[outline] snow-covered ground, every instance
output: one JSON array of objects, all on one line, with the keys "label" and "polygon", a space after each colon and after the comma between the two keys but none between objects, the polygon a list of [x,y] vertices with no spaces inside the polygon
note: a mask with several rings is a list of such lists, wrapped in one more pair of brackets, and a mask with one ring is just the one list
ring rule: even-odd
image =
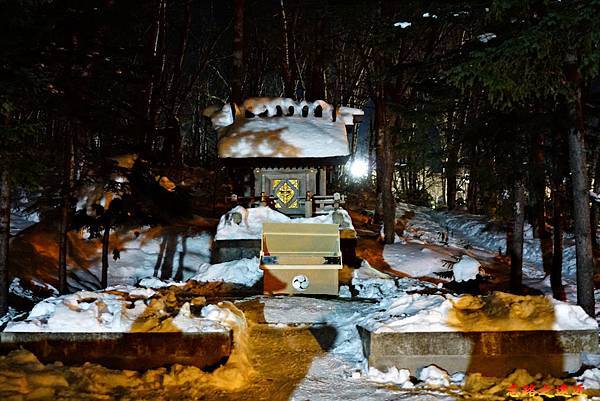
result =
[{"label": "snow-covered ground", "polygon": [[[411,216],[405,230],[405,237],[410,243],[423,244],[447,245],[449,249],[458,250],[459,253],[469,254],[476,259],[479,255],[488,259],[498,254],[499,250],[506,254],[506,233],[499,230],[483,216],[443,211],[436,211],[428,208],[399,203],[397,211],[397,218]],[[524,253],[523,280],[525,285],[538,290],[547,295],[551,295],[550,281],[543,271],[539,239],[533,238],[533,230],[530,225],[526,225],[524,243]],[[576,258],[573,237],[565,233],[563,255],[563,282],[568,301],[576,304],[576,285],[575,272]],[[397,259],[392,258],[387,262],[391,265],[398,263]],[[446,231],[449,235],[447,243],[443,239],[442,235]],[[600,291],[596,291],[596,297],[600,302]],[[597,316],[600,311],[600,304],[597,309]],[[385,248],[398,246],[394,244]]]},{"label": "snow-covered ground", "polygon": [[[198,267],[210,260],[212,236],[208,233],[192,234],[162,232],[156,229],[142,228],[138,235],[133,229],[118,238],[119,245],[110,248],[111,253],[109,262],[108,279],[109,285],[133,285],[145,277],[156,276],[166,280],[173,279],[180,281],[185,281],[198,272]],[[98,279],[101,275],[101,263],[95,263],[87,269],[79,269],[74,263],[70,270],[84,283],[90,281],[90,273]],[[92,258],[98,262],[101,254],[101,248],[97,248]],[[112,254],[114,248],[119,248],[119,257],[116,261]],[[71,283],[77,288],[77,282]]]},{"label": "snow-covered ground", "polygon": [[[80,399],[91,393],[108,399],[117,393],[132,399],[192,399],[196,398],[245,399],[263,398],[303,400],[455,400],[469,398],[502,400],[512,386],[581,384],[588,389],[600,389],[600,368],[589,369],[577,378],[564,379],[533,376],[519,369],[506,378],[488,378],[476,373],[451,375],[433,364],[411,372],[398,365],[383,373],[367,366],[357,325],[380,331],[421,331],[535,329],[597,329],[597,323],[576,306],[541,296],[517,296],[501,293],[485,298],[468,295],[457,296],[438,285],[411,277],[392,277],[372,268],[366,262],[352,274],[349,286],[343,286],[340,297],[333,299],[307,297],[255,297],[237,299],[233,304],[204,305],[200,317],[191,313],[190,301],[179,302],[174,294],[184,283],[148,278],[141,281],[142,288],[123,285],[101,292],[84,291],[64,296],[54,296],[37,304],[25,320],[16,319],[8,325],[8,331],[136,331],[175,330],[179,331],[234,330],[235,354],[223,367],[210,374],[191,367],[174,366],[169,369],[152,369],[145,372],[112,371],[90,363],[81,367],[64,367],[60,364],[42,365],[30,352],[18,351],[0,359],[0,399],[16,396],[47,398]],[[408,221],[404,238],[383,252],[391,268],[412,276],[432,275],[449,258],[462,255],[463,270],[458,275],[470,279],[477,268],[477,257],[464,249],[467,242],[490,255],[496,253],[496,242],[476,242],[483,237],[485,222],[472,216],[453,216],[455,227],[448,241],[450,251],[428,245],[444,245],[445,214],[400,204],[399,217],[412,209],[416,215]],[[200,255],[186,278],[202,283],[219,282],[250,286],[256,285],[262,274],[256,258],[211,265],[201,255],[208,255],[211,238],[203,234],[193,240],[187,239],[187,250]],[[155,236],[148,241],[130,238],[120,254],[126,265],[138,262],[153,274],[163,237]],[[539,264],[530,261],[526,273],[540,284]],[[486,302],[505,305],[503,316],[487,313]],[[309,351],[316,340],[324,343],[310,356],[298,355]],[[269,387],[277,379],[288,385],[283,390]],[[316,333],[328,330],[335,334],[326,341]],[[585,356],[592,365],[600,366],[600,357]],[[249,322],[247,326],[240,311],[244,310]],[[298,377],[297,381],[287,380],[291,373]],[[147,261],[143,253],[152,255]]]}]

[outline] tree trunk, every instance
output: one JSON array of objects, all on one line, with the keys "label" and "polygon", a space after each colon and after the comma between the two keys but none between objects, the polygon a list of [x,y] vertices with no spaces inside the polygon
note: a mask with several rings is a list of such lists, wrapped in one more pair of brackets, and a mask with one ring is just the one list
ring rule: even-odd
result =
[{"label": "tree trunk", "polygon": [[550,274],[552,270],[553,254],[553,245],[551,233],[547,230],[546,225],[545,191],[546,193],[545,168],[544,135],[540,130],[534,135],[532,149],[533,153],[532,158],[532,184],[535,212],[535,218],[542,256],[543,268],[546,275]]},{"label": "tree trunk", "polygon": [[283,31],[283,67],[282,65],[283,73],[284,93],[284,97],[289,98],[295,98],[295,90],[293,74],[293,70],[291,66],[290,49],[289,39],[290,37],[286,11],[284,3],[284,0],[280,0],[281,11]]},{"label": "tree trunk", "polygon": [[478,188],[477,179],[473,173],[474,169],[471,169],[470,173],[468,186],[466,204],[467,202],[467,210],[471,213],[478,213]]},{"label": "tree trunk", "polygon": [[514,198],[515,203],[514,208],[514,223],[512,244],[510,253],[511,259],[510,284],[511,290],[515,292],[520,292],[522,289],[522,276],[523,254],[523,246],[525,197],[524,185],[520,178],[515,181]]},{"label": "tree trunk", "polygon": [[448,210],[454,210],[456,207],[457,176],[457,160],[458,158],[455,146],[448,146],[448,158],[446,166],[446,178],[447,182],[446,189],[447,204]]},{"label": "tree trunk", "polygon": [[167,280],[173,278],[173,269],[174,259],[177,248],[177,233],[171,229],[167,229],[166,239],[167,237],[165,252],[160,276],[161,280]]},{"label": "tree trunk", "polygon": [[66,127],[65,134],[65,147],[63,179],[62,198],[60,227],[59,238],[58,276],[59,293],[63,294],[67,293],[68,289],[67,284],[67,265],[68,243],[68,234],[70,222],[71,197],[72,185],[75,173],[74,144],[71,127]]},{"label": "tree trunk", "polygon": [[234,25],[233,29],[234,33],[233,40],[233,64],[231,84],[231,102],[238,104],[240,104],[242,100],[242,85],[244,53],[244,16],[245,0],[234,0]]},{"label": "tree trunk", "polygon": [[384,230],[384,243],[389,244],[394,243],[395,235],[395,202],[392,191],[394,167],[394,149],[390,127],[387,126],[388,122],[386,117],[386,108],[383,96],[381,94],[377,101],[377,145],[376,150],[378,154],[377,174],[379,178],[380,187],[378,196],[381,200]]},{"label": "tree trunk", "polygon": [[593,278],[595,268],[592,250],[590,219],[589,192],[587,174],[582,111],[581,106],[581,98],[576,108],[577,122],[577,128],[571,128],[568,135],[569,151],[569,160],[572,182],[574,216],[575,224],[576,257],[577,271],[577,302],[590,316],[595,317],[594,287]]},{"label": "tree trunk", "polygon": [[[599,248],[600,244],[597,238],[598,233],[597,229],[600,222],[600,200],[597,199],[592,202],[590,213],[591,235],[592,244],[593,248]],[[600,158],[596,163],[595,169],[595,173],[593,190],[595,194],[600,194]],[[598,151],[600,152],[600,148]]]},{"label": "tree trunk", "polygon": [[8,258],[9,252],[10,228],[10,189],[9,174],[8,170],[3,170],[0,176],[0,317],[8,312],[9,280]]},{"label": "tree trunk", "polygon": [[110,225],[107,220],[105,223],[104,231],[102,239],[102,255],[101,282],[101,286],[103,289],[108,287],[108,278],[109,260],[108,255],[109,257],[110,232]]},{"label": "tree trunk", "polygon": [[566,300],[566,296],[562,282],[562,267],[563,239],[563,224],[562,211],[564,195],[563,194],[564,189],[562,184],[562,180],[559,173],[555,173],[555,177],[553,179],[552,191],[553,205],[553,216],[552,220],[553,232],[553,254],[551,275],[550,278],[553,297],[560,300]]}]

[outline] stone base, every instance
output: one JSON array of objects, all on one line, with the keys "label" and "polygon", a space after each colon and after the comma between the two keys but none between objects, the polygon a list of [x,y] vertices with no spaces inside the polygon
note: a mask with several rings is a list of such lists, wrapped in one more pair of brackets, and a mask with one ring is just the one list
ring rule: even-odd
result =
[{"label": "stone base", "polygon": [[598,339],[596,331],[517,331],[495,332],[427,332],[399,333],[373,333],[359,325],[359,331],[363,345],[363,351],[368,360],[369,365],[383,371],[393,366],[410,369],[413,375],[418,368],[434,364],[452,373],[459,371],[481,373],[487,376],[505,376],[517,368],[527,369],[532,374],[539,373],[560,376],[565,372],[576,372],[582,365],[581,356],[582,352],[598,352]]},{"label": "stone base", "polygon": [[15,349],[24,348],[35,354],[44,364],[60,361],[67,365],[80,365],[86,362],[97,363],[112,369],[142,370],[176,364],[193,365],[202,369],[215,367],[225,362],[232,351],[233,343],[231,332],[184,333],[178,332],[90,333],[37,333],[5,332],[0,334],[0,353],[5,354]]},{"label": "stone base", "polygon": [[[244,240],[215,240],[214,242],[211,259],[212,264],[222,263],[247,258],[260,257],[261,241],[256,239],[246,239]],[[352,267],[356,268],[360,267],[361,260],[357,258],[355,250],[357,245],[357,238],[341,238],[340,243],[342,254],[342,259],[343,263]]]},{"label": "stone base", "polygon": [[215,240],[214,242],[211,259],[212,264],[222,263],[247,258],[260,257],[261,242],[260,239],[244,239],[242,240]]}]

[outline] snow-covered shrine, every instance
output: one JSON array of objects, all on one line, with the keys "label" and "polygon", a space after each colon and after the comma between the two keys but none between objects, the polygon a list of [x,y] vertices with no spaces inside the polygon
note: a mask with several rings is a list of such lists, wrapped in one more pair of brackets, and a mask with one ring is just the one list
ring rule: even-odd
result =
[{"label": "snow-covered shrine", "polygon": [[[313,214],[326,214],[334,202],[342,201],[342,197],[328,193],[327,186],[333,167],[345,164],[350,154],[348,135],[354,124],[362,120],[364,114],[362,110],[346,107],[337,107],[320,100],[312,102],[297,102],[287,98],[248,98],[232,112],[231,103],[219,108],[209,108],[203,113],[209,117],[218,133],[218,157],[228,166],[239,169],[239,179],[245,181],[240,188],[245,192],[236,194],[235,199],[241,196],[265,202],[270,201],[277,210],[287,215],[309,217]],[[313,202],[314,210],[306,208],[307,202]],[[244,169],[251,169],[254,174],[244,174]]]},{"label": "snow-covered shrine", "polygon": [[334,168],[345,164],[350,156],[349,129],[362,119],[363,110],[333,106],[323,101],[298,102],[285,98],[251,98],[238,105],[227,104],[220,108],[210,108],[204,111],[218,132],[218,157],[231,169],[235,170],[243,195],[233,194],[231,198],[234,208],[221,218],[214,243],[213,262],[221,262],[257,256],[261,257],[261,267],[264,271],[264,293],[289,293],[338,294],[338,270],[342,268],[342,257],[347,261],[354,258],[356,235],[349,215],[341,206],[345,201],[344,194],[329,194],[327,190],[330,175]]}]

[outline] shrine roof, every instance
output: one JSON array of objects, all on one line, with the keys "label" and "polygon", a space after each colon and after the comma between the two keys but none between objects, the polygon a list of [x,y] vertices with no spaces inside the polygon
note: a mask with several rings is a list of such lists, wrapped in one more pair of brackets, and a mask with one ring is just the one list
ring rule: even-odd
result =
[{"label": "shrine roof", "polygon": [[352,125],[356,119],[364,114],[362,110],[346,107],[335,107],[323,101],[307,102],[298,102],[285,98],[248,98],[241,106],[235,105],[235,121],[231,111],[231,105],[227,104],[220,108],[207,108],[203,115],[210,117],[213,125],[218,131],[218,156],[225,159],[266,158],[330,158],[350,155],[346,125]]}]

